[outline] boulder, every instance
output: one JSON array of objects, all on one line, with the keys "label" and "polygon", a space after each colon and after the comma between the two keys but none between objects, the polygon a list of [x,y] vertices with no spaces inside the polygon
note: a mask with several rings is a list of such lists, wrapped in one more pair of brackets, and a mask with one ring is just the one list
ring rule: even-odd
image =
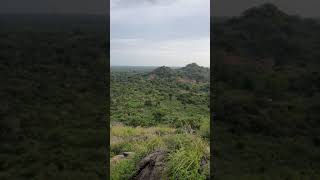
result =
[{"label": "boulder", "polygon": [[130,179],[135,180],[144,180],[148,179],[149,180],[161,180],[162,178],[162,174],[164,170],[165,161],[169,151],[159,150],[148,155],[139,162],[137,170],[133,177]]}]

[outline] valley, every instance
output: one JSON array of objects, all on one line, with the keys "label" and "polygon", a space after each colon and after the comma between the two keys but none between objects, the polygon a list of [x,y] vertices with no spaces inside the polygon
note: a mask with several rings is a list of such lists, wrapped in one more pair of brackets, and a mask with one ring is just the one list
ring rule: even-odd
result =
[{"label": "valley", "polygon": [[[206,179],[209,177],[210,159],[210,147],[209,149],[210,127],[209,96],[209,68],[200,67],[196,64],[190,64],[185,67],[181,68],[158,67],[151,70],[141,68],[137,69],[127,68],[127,71],[111,68],[111,136],[110,154],[111,160],[111,179],[128,179],[134,177],[137,179],[150,178],[154,175],[169,179]],[[156,154],[162,165],[155,170],[150,167],[140,168],[141,162]],[[129,152],[130,156],[122,155]],[[159,151],[161,155],[159,159]]]}]

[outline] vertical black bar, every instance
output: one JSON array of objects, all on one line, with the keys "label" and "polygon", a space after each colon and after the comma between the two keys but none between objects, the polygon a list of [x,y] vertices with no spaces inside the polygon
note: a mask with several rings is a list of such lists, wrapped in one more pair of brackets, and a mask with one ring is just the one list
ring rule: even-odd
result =
[{"label": "vertical black bar", "polygon": [[106,116],[107,120],[106,123],[107,131],[106,135],[107,141],[106,142],[107,148],[106,155],[107,155],[106,159],[107,164],[106,169],[107,175],[107,179],[110,179],[110,160],[109,162],[110,156],[110,101],[111,97],[110,92],[110,75],[111,77],[110,70],[110,27],[110,0],[107,0],[107,21],[106,26],[107,24],[107,41],[106,39],[107,46],[106,53],[107,51],[106,63],[106,67],[105,65],[106,71],[106,76],[105,74],[106,80],[106,93],[107,97],[106,104]]},{"label": "vertical black bar", "polygon": [[102,0],[86,1],[61,0],[51,1],[39,1],[35,0],[25,1],[18,0],[8,1],[0,1],[0,85],[0,180],[43,179],[49,180],[62,179],[78,180],[82,179],[101,180],[108,179],[109,118],[109,43],[109,1]]},{"label": "vertical black bar", "polygon": [[320,174],[320,133],[319,112],[320,74],[319,51],[320,33],[319,12],[313,7],[318,7],[320,2],[312,1],[271,1],[267,3],[250,1],[214,0],[215,7],[211,6],[212,17],[211,26],[211,59],[212,74],[211,100],[213,121],[212,128],[212,165],[211,169],[215,179],[320,179]]},{"label": "vertical black bar", "polygon": [[215,76],[214,75],[214,64],[213,53],[214,55],[213,48],[214,43],[212,29],[214,28],[213,25],[213,20],[212,15],[213,11],[214,1],[211,0],[210,3],[210,158],[210,179],[214,179],[215,171],[216,170],[215,167],[216,162],[215,161],[215,156],[214,149],[215,151],[214,138],[215,131],[214,125],[215,127],[214,120],[214,94],[215,96],[214,89],[215,85],[214,80]]}]

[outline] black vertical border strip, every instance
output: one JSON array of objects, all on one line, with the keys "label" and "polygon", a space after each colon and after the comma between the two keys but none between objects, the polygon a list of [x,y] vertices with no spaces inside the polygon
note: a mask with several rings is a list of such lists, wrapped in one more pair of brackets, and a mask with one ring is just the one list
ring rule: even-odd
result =
[{"label": "black vertical border strip", "polygon": [[106,53],[106,59],[105,63],[106,72],[105,77],[106,97],[106,124],[107,122],[106,127],[107,128],[106,135],[107,139],[106,146],[107,146],[106,151],[106,165],[107,179],[110,179],[110,102],[111,98],[110,93],[110,50],[110,0],[105,0],[107,1],[106,25],[107,26],[106,31],[107,31],[106,34],[107,39],[106,40],[106,48],[107,46]]},{"label": "black vertical border strip", "polygon": [[214,114],[214,65],[213,60],[214,62],[213,55],[213,46],[214,46],[212,30],[213,28],[213,24],[212,19],[214,0],[210,0],[210,94],[209,92],[210,96],[210,179],[214,179],[215,170],[214,165],[215,165],[214,158]]}]

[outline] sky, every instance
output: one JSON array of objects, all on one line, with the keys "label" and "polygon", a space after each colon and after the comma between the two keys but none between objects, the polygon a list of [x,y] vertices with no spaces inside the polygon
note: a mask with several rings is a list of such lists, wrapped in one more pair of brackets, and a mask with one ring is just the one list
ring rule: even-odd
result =
[{"label": "sky", "polygon": [[320,0],[309,0],[305,1],[299,0],[210,0],[191,0],[88,0],[0,0],[0,13],[53,13],[57,14],[61,13],[100,14],[106,14],[111,13],[111,65],[148,65],[157,66],[162,65],[181,66],[191,62],[195,62],[204,66],[209,66],[209,10],[210,5],[212,6],[211,15],[216,16],[236,16],[248,8],[268,2],[274,3],[281,9],[290,14],[296,14],[307,17],[320,17]]},{"label": "sky", "polygon": [[110,23],[111,27],[110,56],[112,66],[120,65],[133,66],[184,66],[195,61],[198,65],[210,67],[210,0],[111,0],[110,9]]},{"label": "sky", "polygon": [[320,5],[320,1],[318,0],[212,0],[211,4],[212,8],[211,14],[214,16],[236,16],[238,15],[245,10],[253,6],[259,5],[265,3],[272,3],[279,7],[282,10],[290,14],[298,15],[306,17],[320,17],[320,13],[319,9]]}]

